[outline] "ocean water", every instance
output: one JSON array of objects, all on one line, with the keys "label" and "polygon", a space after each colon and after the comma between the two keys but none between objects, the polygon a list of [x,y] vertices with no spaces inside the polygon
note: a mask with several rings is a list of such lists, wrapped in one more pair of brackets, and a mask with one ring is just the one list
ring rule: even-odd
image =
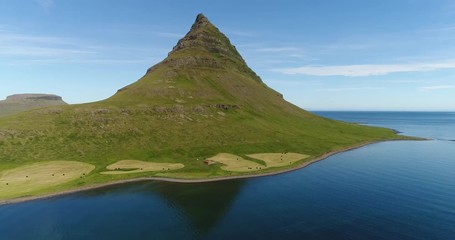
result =
[{"label": "ocean water", "polygon": [[455,113],[396,113],[374,112],[317,112],[317,114],[345,121],[393,128],[405,134],[435,139],[427,141],[382,142],[339,154],[301,169],[281,175],[210,183],[186,184],[151,182],[128,184],[83,192],[50,199],[0,206],[0,239],[31,239],[35,240],[74,239],[269,239],[420,239],[455,239],[455,141]]},{"label": "ocean water", "polygon": [[379,126],[395,129],[405,135],[409,135],[440,140],[450,140],[455,141],[455,112],[347,112],[349,111],[341,112],[320,112],[315,112],[315,113],[325,117],[344,121],[353,122],[366,125]]}]

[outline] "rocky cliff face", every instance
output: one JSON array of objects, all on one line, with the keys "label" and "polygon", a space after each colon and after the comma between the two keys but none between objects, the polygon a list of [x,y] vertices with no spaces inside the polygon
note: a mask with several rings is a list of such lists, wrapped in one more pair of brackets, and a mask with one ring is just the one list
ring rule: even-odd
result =
[{"label": "rocky cliff face", "polygon": [[184,38],[180,39],[176,45],[169,54],[169,56],[175,53],[185,49],[194,48],[198,48],[206,50],[212,53],[216,53],[224,56],[239,60],[244,62],[241,56],[236,49],[231,43],[229,39],[222,33],[212,24],[209,21],[203,14],[199,14],[196,19],[190,30]]},{"label": "rocky cliff face", "polygon": [[[248,66],[236,48],[224,34],[206,18],[203,14],[199,14],[196,19],[190,30],[172,49],[164,63],[172,62],[176,63],[182,67],[182,65],[192,66],[219,67],[227,65],[225,61],[232,63],[231,67],[235,67],[240,71],[248,74],[257,81],[262,82],[259,76],[252,70]],[[173,59],[180,59],[177,62]]]},{"label": "rocky cliff face", "polygon": [[49,94],[16,94],[9,96],[4,100],[0,102],[0,117],[1,117],[33,109],[51,106],[67,105],[60,96]]}]

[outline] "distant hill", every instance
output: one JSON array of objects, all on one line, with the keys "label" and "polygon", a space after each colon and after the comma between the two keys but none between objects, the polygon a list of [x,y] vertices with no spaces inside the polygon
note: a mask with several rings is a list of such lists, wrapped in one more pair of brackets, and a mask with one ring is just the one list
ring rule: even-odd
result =
[{"label": "distant hill", "polygon": [[[232,153],[249,160],[255,166],[264,166],[264,161],[251,159],[246,154],[259,153],[278,153],[295,152],[311,156],[310,160],[329,152],[369,142],[402,138],[391,130],[341,122],[314,115],[284,100],[281,94],[270,88],[251,70],[229,39],[201,13],[189,31],[177,44],[163,61],[151,67],[141,79],[123,88],[106,100],[87,104],[59,106],[24,112],[5,118],[0,118],[0,164],[11,167],[40,161],[59,160],[74,160],[96,165],[94,172],[64,186],[72,187],[136,177],[151,176],[182,178],[207,178],[250,174],[242,172],[231,172],[221,169],[222,164],[206,165],[201,161],[220,153]],[[113,175],[101,175],[107,166],[120,160],[128,159],[147,161],[184,164],[184,168],[170,172],[163,171]],[[284,168],[271,168],[266,170],[258,170],[253,173],[273,172]],[[290,162],[286,168],[291,168],[300,164]]]},{"label": "distant hill", "polygon": [[0,117],[1,117],[32,109],[45,107],[52,106],[67,105],[60,96],[48,94],[17,94],[9,96],[4,100],[0,101]]}]

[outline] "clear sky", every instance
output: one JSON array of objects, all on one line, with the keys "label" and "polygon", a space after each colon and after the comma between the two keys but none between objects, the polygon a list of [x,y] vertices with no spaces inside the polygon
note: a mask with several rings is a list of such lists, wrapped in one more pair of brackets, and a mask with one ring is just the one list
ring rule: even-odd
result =
[{"label": "clear sky", "polygon": [[189,29],[197,14],[202,12],[223,32],[229,37],[252,69],[260,75],[266,84],[282,93],[288,101],[309,110],[412,110],[455,111],[455,0],[282,0],[278,1],[260,0],[232,0],[226,1],[204,0],[0,0],[0,99],[15,93],[52,93],[60,95],[69,103],[79,103],[101,100],[110,96],[118,89],[140,78],[148,68],[162,60],[176,43]]}]

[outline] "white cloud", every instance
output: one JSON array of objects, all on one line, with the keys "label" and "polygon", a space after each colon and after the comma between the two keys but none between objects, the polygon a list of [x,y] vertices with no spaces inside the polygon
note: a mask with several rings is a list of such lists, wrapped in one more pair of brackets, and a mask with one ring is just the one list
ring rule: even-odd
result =
[{"label": "white cloud", "polygon": [[450,61],[430,63],[397,64],[375,65],[374,64],[364,65],[349,65],[327,66],[306,66],[294,68],[276,69],[276,71],[286,74],[300,74],[318,76],[343,76],[354,77],[363,76],[386,75],[391,73],[410,72],[414,72],[431,71],[445,69],[455,69],[455,60]]},{"label": "white cloud", "polygon": [[[309,60],[308,58],[309,57],[304,54],[289,54],[288,56],[292,58],[302,59]],[[310,59],[313,60],[318,60],[316,59]]]},{"label": "white cloud", "polygon": [[0,56],[14,56],[37,57],[56,57],[60,56],[73,57],[76,55],[92,54],[96,52],[91,51],[72,49],[59,48],[51,47],[42,47],[20,46],[8,46],[6,47],[0,46]]},{"label": "white cloud", "polygon": [[421,91],[425,91],[442,90],[455,88],[455,85],[432,85],[434,86],[430,86],[420,87],[419,90]]},{"label": "white cloud", "polygon": [[441,32],[450,32],[455,30],[455,26],[444,26],[440,27],[430,28],[420,30],[416,32],[428,33]]},{"label": "white cloud", "polygon": [[[0,29],[0,60],[2,64],[6,64],[10,66],[35,65],[54,64],[62,63],[69,64],[77,63],[88,64],[109,64],[113,65],[124,64],[144,63],[150,60],[149,56],[154,54],[143,54],[143,49],[138,46],[134,47],[125,47],[127,48],[94,45],[79,39],[65,38],[49,36],[43,36],[31,34],[21,34],[15,33],[6,29]],[[164,52],[156,48],[154,52]]]},{"label": "white cloud", "polygon": [[68,39],[51,37],[35,36],[30,35],[16,34],[8,33],[0,28],[0,43],[9,42],[23,42],[35,44],[61,44],[63,43],[68,44],[70,40]]},{"label": "white cloud", "polygon": [[26,57],[41,58],[56,57],[64,59],[70,58],[72,57],[96,53],[91,47],[70,39],[65,38],[40,36],[28,34],[19,34],[6,31],[0,30],[0,57],[13,57],[28,58]]},{"label": "white cloud", "polygon": [[402,84],[415,83],[419,81],[416,80],[388,80],[387,82],[391,83]]},{"label": "white cloud", "polygon": [[[136,64],[140,64],[149,63],[153,61],[159,61],[155,59],[152,60],[143,58],[139,59],[120,59],[116,60],[99,58],[92,58],[94,59],[86,58],[69,58],[64,61],[65,64],[86,64],[109,65],[115,65]],[[15,61],[10,61],[10,66],[16,66],[41,65],[58,64],[62,63],[62,59],[56,58],[57,59],[48,58],[46,59],[35,59]]]},{"label": "white cloud", "polygon": [[349,50],[363,50],[371,48],[373,48],[375,45],[371,43],[367,44],[363,43],[357,43],[359,44],[353,43],[339,43],[337,44],[332,44],[326,45],[322,47],[323,51],[330,51]]},{"label": "white cloud", "polygon": [[51,11],[49,10],[53,7],[54,3],[54,0],[35,0],[35,2],[36,2],[46,11]]},{"label": "white cloud", "polygon": [[297,52],[301,51],[301,49],[294,47],[272,47],[268,48],[262,48],[256,49],[256,51],[261,52],[271,52],[275,53],[280,52]]},{"label": "white cloud", "polygon": [[338,92],[351,91],[357,91],[374,90],[381,90],[385,88],[371,87],[346,87],[344,88],[335,88],[319,89],[316,91]]},{"label": "white cloud", "polygon": [[153,35],[154,34],[160,37],[171,38],[176,38],[178,39],[183,37],[185,35],[183,34],[169,32],[153,31]]},{"label": "white cloud", "polygon": [[253,33],[252,31],[233,30],[227,30],[226,32],[228,36],[235,35],[241,37],[254,37],[258,35],[257,33]]}]

